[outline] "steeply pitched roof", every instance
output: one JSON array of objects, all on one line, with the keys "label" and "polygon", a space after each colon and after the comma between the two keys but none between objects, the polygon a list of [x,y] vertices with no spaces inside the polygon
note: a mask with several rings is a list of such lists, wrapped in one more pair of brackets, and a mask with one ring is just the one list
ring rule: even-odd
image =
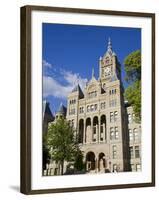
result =
[{"label": "steeply pitched roof", "polygon": [[66,114],[67,108],[61,103],[59,107],[58,112],[59,113],[65,116]]},{"label": "steeply pitched roof", "polygon": [[43,111],[42,109],[43,113],[43,120],[47,118],[47,122],[48,120],[50,122],[54,120],[54,117],[50,109],[49,102],[48,103],[45,99],[45,101],[43,101],[43,109],[42,107]]},{"label": "steeply pitched roof", "polygon": [[74,87],[72,91],[73,92],[78,92],[79,93],[79,97],[81,97],[81,99],[84,95],[82,90],[79,84],[76,84],[78,85]]}]

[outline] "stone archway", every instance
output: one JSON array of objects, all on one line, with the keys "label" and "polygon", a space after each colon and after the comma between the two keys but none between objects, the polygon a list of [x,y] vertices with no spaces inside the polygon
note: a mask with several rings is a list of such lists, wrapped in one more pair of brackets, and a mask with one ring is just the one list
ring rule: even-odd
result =
[{"label": "stone archway", "polygon": [[91,151],[87,153],[86,156],[86,170],[88,171],[95,170],[95,156],[94,152],[91,152]]}]

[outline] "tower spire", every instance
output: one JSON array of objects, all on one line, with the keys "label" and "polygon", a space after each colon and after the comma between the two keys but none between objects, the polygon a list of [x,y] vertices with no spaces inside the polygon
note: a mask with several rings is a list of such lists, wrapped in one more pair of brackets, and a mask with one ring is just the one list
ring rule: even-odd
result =
[{"label": "tower spire", "polygon": [[94,66],[92,69],[92,79],[94,76]]},{"label": "tower spire", "polygon": [[109,36],[108,40],[108,44],[107,49],[108,52],[112,52],[112,47],[111,38]]}]

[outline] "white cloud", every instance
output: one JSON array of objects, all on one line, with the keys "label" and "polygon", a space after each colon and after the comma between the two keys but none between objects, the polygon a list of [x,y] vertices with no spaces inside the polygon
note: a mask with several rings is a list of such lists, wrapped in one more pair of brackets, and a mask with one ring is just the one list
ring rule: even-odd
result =
[{"label": "white cloud", "polygon": [[74,86],[78,84],[79,84],[82,89],[83,89],[86,84],[87,81],[89,81],[85,78],[81,78],[79,74],[77,73],[73,74],[72,72],[68,71],[62,71],[62,73],[64,77],[64,78],[70,85]]},{"label": "white cloud", "polygon": [[45,60],[42,61],[42,66],[48,68],[52,68],[52,64],[48,62]]},{"label": "white cloud", "polygon": [[50,95],[59,98],[66,98],[68,95],[77,84],[79,84],[81,87],[83,89],[87,81],[87,79],[83,79],[78,75],[80,74],[74,74],[71,72],[62,70],[61,72],[62,78],[68,83],[65,85],[63,85],[56,80],[52,77],[48,76],[44,76],[43,79],[43,95],[46,97]]}]

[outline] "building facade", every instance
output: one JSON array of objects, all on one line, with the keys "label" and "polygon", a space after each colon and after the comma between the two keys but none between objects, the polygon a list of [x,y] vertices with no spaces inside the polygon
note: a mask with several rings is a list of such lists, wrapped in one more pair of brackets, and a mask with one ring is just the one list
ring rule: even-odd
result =
[{"label": "building facade", "polygon": [[135,116],[133,112],[133,108],[131,106],[127,106],[128,126],[129,143],[129,147],[130,163],[130,167],[131,171],[141,171],[141,143],[141,124],[137,122],[136,121]]},{"label": "building facade", "polygon": [[86,85],[83,91],[78,84],[68,96],[66,118],[74,128],[76,131],[76,136],[81,149],[84,155],[84,161],[86,164],[86,172],[89,173],[117,172],[130,171],[137,171],[141,170],[141,125],[133,120],[129,120],[134,116],[132,107],[125,104],[123,94],[124,94],[124,90],[121,79],[121,67],[115,52],[113,51],[111,42],[109,38],[107,50],[103,56],[99,58],[99,77],[97,80],[92,69],[92,78]]}]

